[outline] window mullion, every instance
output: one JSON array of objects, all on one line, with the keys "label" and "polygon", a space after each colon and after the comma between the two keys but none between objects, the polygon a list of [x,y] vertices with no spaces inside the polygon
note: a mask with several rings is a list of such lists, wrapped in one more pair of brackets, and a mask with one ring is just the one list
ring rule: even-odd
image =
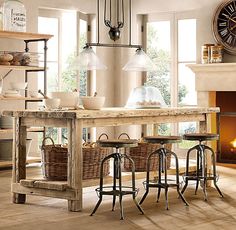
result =
[{"label": "window mullion", "polygon": [[62,86],[62,62],[63,64],[62,57],[62,31],[63,33],[62,24],[62,14],[61,17],[58,18],[58,24],[59,22],[58,29],[58,89],[61,90]]}]

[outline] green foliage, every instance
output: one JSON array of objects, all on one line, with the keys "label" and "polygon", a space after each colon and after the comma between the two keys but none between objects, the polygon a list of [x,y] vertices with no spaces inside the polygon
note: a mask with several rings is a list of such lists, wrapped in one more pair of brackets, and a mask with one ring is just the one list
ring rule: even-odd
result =
[{"label": "green foliage", "polygon": [[[147,53],[154,61],[158,68],[155,72],[148,72],[147,76],[147,80],[145,84],[147,86],[152,86],[157,87],[160,91],[166,104],[169,105],[171,104],[171,97],[170,90],[171,92],[170,79],[170,65],[171,63],[170,58],[170,54],[169,52],[162,49],[158,49],[157,44],[159,38],[158,33],[158,31],[150,24],[148,24],[147,47]],[[178,97],[180,103],[186,95],[187,94],[187,90],[186,86],[180,84],[179,88]]]},{"label": "green foliage", "polygon": [[67,68],[63,71],[62,76],[62,85],[61,87],[62,91],[72,91],[76,89],[77,89],[77,71],[76,71],[72,68],[72,64],[74,61],[76,56],[74,51],[73,53],[69,55],[66,62],[67,64]]},{"label": "green foliage", "polygon": [[[77,84],[77,75],[78,73],[72,66],[74,62],[77,55],[76,56],[76,51],[75,51],[69,55],[66,62],[67,66],[67,68],[63,71],[62,76],[62,87],[61,85],[62,91],[73,91],[76,89],[81,93],[79,94],[84,96],[86,95],[87,83],[87,72],[85,71],[79,71],[79,90],[76,88],[78,88]],[[82,49],[86,42],[86,33],[80,35],[80,42],[79,40],[80,48],[79,46],[80,52]]]}]

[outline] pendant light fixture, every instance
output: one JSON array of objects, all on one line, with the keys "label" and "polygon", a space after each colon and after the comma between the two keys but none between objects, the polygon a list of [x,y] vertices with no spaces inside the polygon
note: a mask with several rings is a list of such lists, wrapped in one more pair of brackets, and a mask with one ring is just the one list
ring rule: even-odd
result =
[{"label": "pendant light fixture", "polygon": [[103,70],[107,69],[107,67],[106,65],[102,63],[93,50],[91,46],[86,45],[83,49],[83,50],[76,59],[75,61],[76,62],[72,65],[78,67],[75,69],[86,70]]},{"label": "pendant light fixture", "polygon": [[[131,0],[126,0],[129,1],[129,44],[120,44],[114,43],[108,44],[100,43],[99,33],[100,34],[99,28],[100,28],[99,24],[100,12],[100,0],[97,0],[97,43],[87,43],[83,49],[83,50],[76,59],[77,68],[85,70],[99,70],[107,68],[99,59],[93,51],[91,47],[103,47],[126,48],[135,48],[136,50],[135,54],[129,61],[122,69],[126,71],[154,71],[156,68],[156,66],[144,51],[141,45],[135,45],[131,44],[131,23],[132,25],[131,16],[132,18],[131,11]],[[109,33],[109,37],[114,41],[119,40],[121,31],[125,24],[124,17],[124,0],[104,0],[104,25],[110,28]],[[112,17],[112,5],[116,5],[116,17]],[[113,18],[115,18],[115,22],[112,21]],[[108,7],[109,11],[106,11]]]}]

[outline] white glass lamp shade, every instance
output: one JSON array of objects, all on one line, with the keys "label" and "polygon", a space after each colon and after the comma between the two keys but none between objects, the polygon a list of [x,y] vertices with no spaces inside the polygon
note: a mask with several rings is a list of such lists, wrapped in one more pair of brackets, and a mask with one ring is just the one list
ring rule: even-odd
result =
[{"label": "white glass lamp shade", "polygon": [[103,70],[107,69],[107,66],[102,63],[97,56],[91,47],[87,46],[86,46],[80,54],[76,58],[73,64],[73,68],[75,69],[84,70]]},{"label": "white glass lamp shade", "polygon": [[125,71],[154,71],[158,68],[157,67],[143,50],[140,48],[141,49],[137,49],[135,54],[129,61],[122,69]]}]

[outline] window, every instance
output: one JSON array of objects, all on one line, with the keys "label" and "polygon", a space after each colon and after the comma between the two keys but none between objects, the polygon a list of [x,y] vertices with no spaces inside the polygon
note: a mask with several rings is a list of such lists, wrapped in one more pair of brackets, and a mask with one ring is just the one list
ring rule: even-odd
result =
[{"label": "window", "polygon": [[[151,85],[157,87],[160,91],[165,101],[168,106],[176,106],[197,105],[197,98],[195,88],[195,82],[194,75],[188,67],[187,69],[186,64],[196,63],[196,19],[191,17],[186,19],[186,16],[174,14],[164,14],[158,16],[152,15],[148,17],[147,24],[147,52],[154,60],[158,67],[157,71],[147,73],[145,85]],[[159,133],[164,135],[173,134],[182,134],[188,132],[196,131],[196,122],[187,122],[185,123],[180,123],[178,127],[177,124],[163,124],[160,126]],[[188,148],[187,143],[183,142],[177,147],[182,148]]]},{"label": "window", "polygon": [[[155,62],[158,68],[158,70],[154,72],[147,72],[147,79],[145,85],[149,86],[153,86],[157,87],[160,91],[166,104],[171,106],[171,83],[170,85],[171,79],[170,77],[171,61],[170,57],[171,53],[171,42],[170,37],[171,39],[170,28],[170,21],[159,21],[155,22],[147,23],[147,53]],[[166,124],[162,124],[159,128],[159,134],[166,135],[170,134],[170,129],[171,131],[170,125]]]},{"label": "window", "polygon": [[[76,90],[80,92],[80,95],[86,95],[87,89],[86,72],[81,71],[77,71],[72,68],[72,64],[75,58],[86,42],[87,38],[87,23],[85,15],[78,13],[74,11],[52,10],[46,9],[39,9],[38,28],[38,33],[52,34],[53,38],[48,41],[48,54],[47,63],[48,67],[47,76],[47,92],[60,91],[72,91]],[[61,129],[49,128],[46,135],[51,136],[60,143],[63,143],[66,136],[67,136],[66,129]],[[40,89],[43,89],[43,85],[39,78],[38,84]],[[39,50],[44,48],[42,47],[38,47]],[[79,25],[77,25],[77,21],[79,21]]]},{"label": "window", "polygon": [[77,36],[76,23],[77,25],[76,13],[77,12],[73,11],[45,10],[40,10],[40,15],[38,19],[38,29],[39,33],[44,33],[53,34],[53,38],[49,40],[48,45],[48,79],[47,86],[48,92],[53,91],[69,91],[73,90],[77,88],[77,73],[71,69],[71,64],[77,52]]}]

